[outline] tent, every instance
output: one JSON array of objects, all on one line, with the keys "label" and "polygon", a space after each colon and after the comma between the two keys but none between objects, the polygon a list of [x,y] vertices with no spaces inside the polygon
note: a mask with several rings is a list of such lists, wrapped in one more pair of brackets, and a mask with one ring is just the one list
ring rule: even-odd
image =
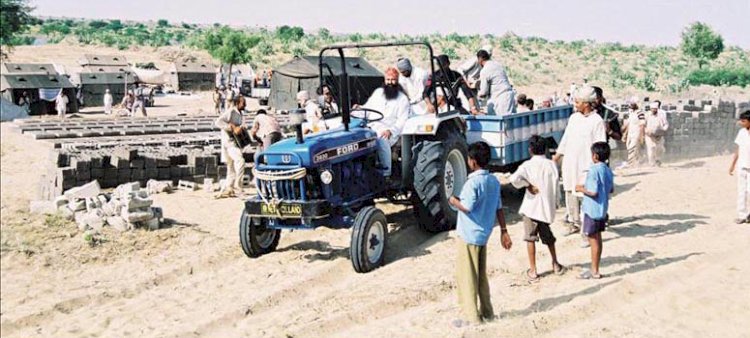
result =
[{"label": "tent", "polygon": [[125,71],[116,73],[114,69],[103,69],[99,72],[98,69],[86,69],[78,75],[78,83],[80,84],[81,98],[84,106],[104,106],[103,98],[108,88],[115,104],[121,101],[126,93],[126,85],[130,86],[138,81],[134,73]]},{"label": "tent", "polygon": [[[319,75],[319,56],[303,56],[295,58],[273,70],[273,75],[271,83],[271,92],[269,100],[269,104],[277,109],[287,110],[297,108],[296,93],[302,90],[307,90],[311,95],[315,95],[316,91],[320,84]],[[382,86],[384,79],[383,74],[367,62],[363,57],[345,57],[346,67],[349,78],[350,99],[352,103],[364,103],[375,89]],[[324,56],[323,60],[326,66],[323,73],[325,82],[331,86],[335,98],[341,107],[340,96],[340,90],[342,78],[340,58],[336,56]]]},{"label": "tent", "polygon": [[118,55],[100,55],[86,54],[79,62],[83,68],[81,72],[75,77],[75,81],[80,85],[80,89],[81,100],[84,106],[103,106],[103,98],[107,88],[109,89],[115,103],[121,101],[126,91],[124,86],[139,83],[136,74],[127,62],[125,57]]},{"label": "tent", "polygon": [[215,88],[217,72],[216,68],[211,63],[203,62],[176,62],[171,65],[169,73],[171,85],[178,90],[186,90],[205,91],[212,90]]},{"label": "tent", "polygon": [[150,69],[135,67],[131,67],[133,70],[138,80],[142,83],[154,85],[163,85],[168,82],[168,78],[167,74],[163,71],[158,69]]},{"label": "tent", "polygon": [[0,88],[1,96],[6,100],[14,104],[18,104],[23,93],[26,92],[30,99],[31,103],[29,109],[29,114],[35,115],[44,114],[56,114],[54,99],[61,90],[68,98],[68,112],[73,113],[78,112],[78,104],[76,98],[76,90],[74,85],[65,77],[56,73],[52,74],[47,74],[33,73],[29,74],[13,73],[3,73],[0,77]]}]

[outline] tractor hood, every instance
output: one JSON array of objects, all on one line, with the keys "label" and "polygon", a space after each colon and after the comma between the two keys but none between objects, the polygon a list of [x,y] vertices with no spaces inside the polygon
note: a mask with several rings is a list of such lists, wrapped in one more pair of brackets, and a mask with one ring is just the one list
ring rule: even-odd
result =
[{"label": "tractor hood", "polygon": [[265,151],[256,160],[261,168],[265,165],[277,167],[286,166],[299,166],[307,168],[317,167],[326,164],[339,163],[364,154],[376,151],[377,141],[377,136],[375,132],[367,128],[355,127],[346,132],[343,128],[314,134],[305,137],[304,142],[299,144],[295,138],[289,138],[274,144]]}]

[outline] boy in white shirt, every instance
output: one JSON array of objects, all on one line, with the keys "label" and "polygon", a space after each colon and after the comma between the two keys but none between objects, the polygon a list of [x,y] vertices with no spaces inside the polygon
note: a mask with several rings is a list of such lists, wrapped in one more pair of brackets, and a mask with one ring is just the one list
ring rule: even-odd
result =
[{"label": "boy in white shirt", "polygon": [[737,149],[734,154],[728,174],[733,175],[736,168],[738,183],[737,217],[735,223],[739,224],[746,223],[750,223],[750,212],[748,208],[748,202],[750,194],[750,110],[742,113],[739,118],[738,123],[741,127],[735,140],[737,145]]},{"label": "boy in white shirt", "polygon": [[550,228],[550,224],[554,221],[556,202],[557,184],[559,176],[556,164],[545,157],[547,148],[545,139],[537,135],[533,135],[529,140],[529,151],[532,158],[523,163],[510,178],[510,182],[517,188],[526,187],[526,192],[519,212],[523,217],[525,233],[524,239],[527,243],[527,250],[530,266],[526,273],[529,282],[536,282],[539,278],[536,266],[536,254],[535,242],[539,240],[548,247],[552,260],[552,265],[554,273],[559,275],[565,272],[565,268],[557,260],[555,245],[556,240]]}]

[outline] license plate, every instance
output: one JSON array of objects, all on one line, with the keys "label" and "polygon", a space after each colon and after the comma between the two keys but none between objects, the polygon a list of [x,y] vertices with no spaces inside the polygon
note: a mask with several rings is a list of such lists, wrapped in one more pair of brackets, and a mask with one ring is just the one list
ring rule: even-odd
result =
[{"label": "license plate", "polygon": [[278,206],[266,204],[261,204],[261,214],[269,216],[300,217],[302,216],[302,206],[298,204],[279,204]]}]

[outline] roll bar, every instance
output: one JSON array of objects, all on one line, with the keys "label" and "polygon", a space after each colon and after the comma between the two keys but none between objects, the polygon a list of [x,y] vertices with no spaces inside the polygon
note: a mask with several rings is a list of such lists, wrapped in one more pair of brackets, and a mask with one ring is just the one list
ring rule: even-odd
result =
[{"label": "roll bar", "polygon": [[[346,44],[336,44],[323,47],[319,54],[319,73],[321,88],[324,84],[323,68],[325,64],[323,60],[323,55],[326,51],[333,50],[338,51],[341,63],[343,80],[341,84],[341,95],[342,103],[341,107],[342,121],[346,130],[349,131],[350,115],[351,111],[350,102],[350,96],[348,76],[344,54],[344,49],[374,48],[408,46],[423,46],[428,49],[430,56],[430,74],[435,74],[434,59],[435,61],[433,50],[430,44],[426,42],[418,42],[398,42],[376,43]],[[431,91],[435,93],[435,81],[430,81]],[[433,104],[437,107],[437,99],[435,98]]]}]

